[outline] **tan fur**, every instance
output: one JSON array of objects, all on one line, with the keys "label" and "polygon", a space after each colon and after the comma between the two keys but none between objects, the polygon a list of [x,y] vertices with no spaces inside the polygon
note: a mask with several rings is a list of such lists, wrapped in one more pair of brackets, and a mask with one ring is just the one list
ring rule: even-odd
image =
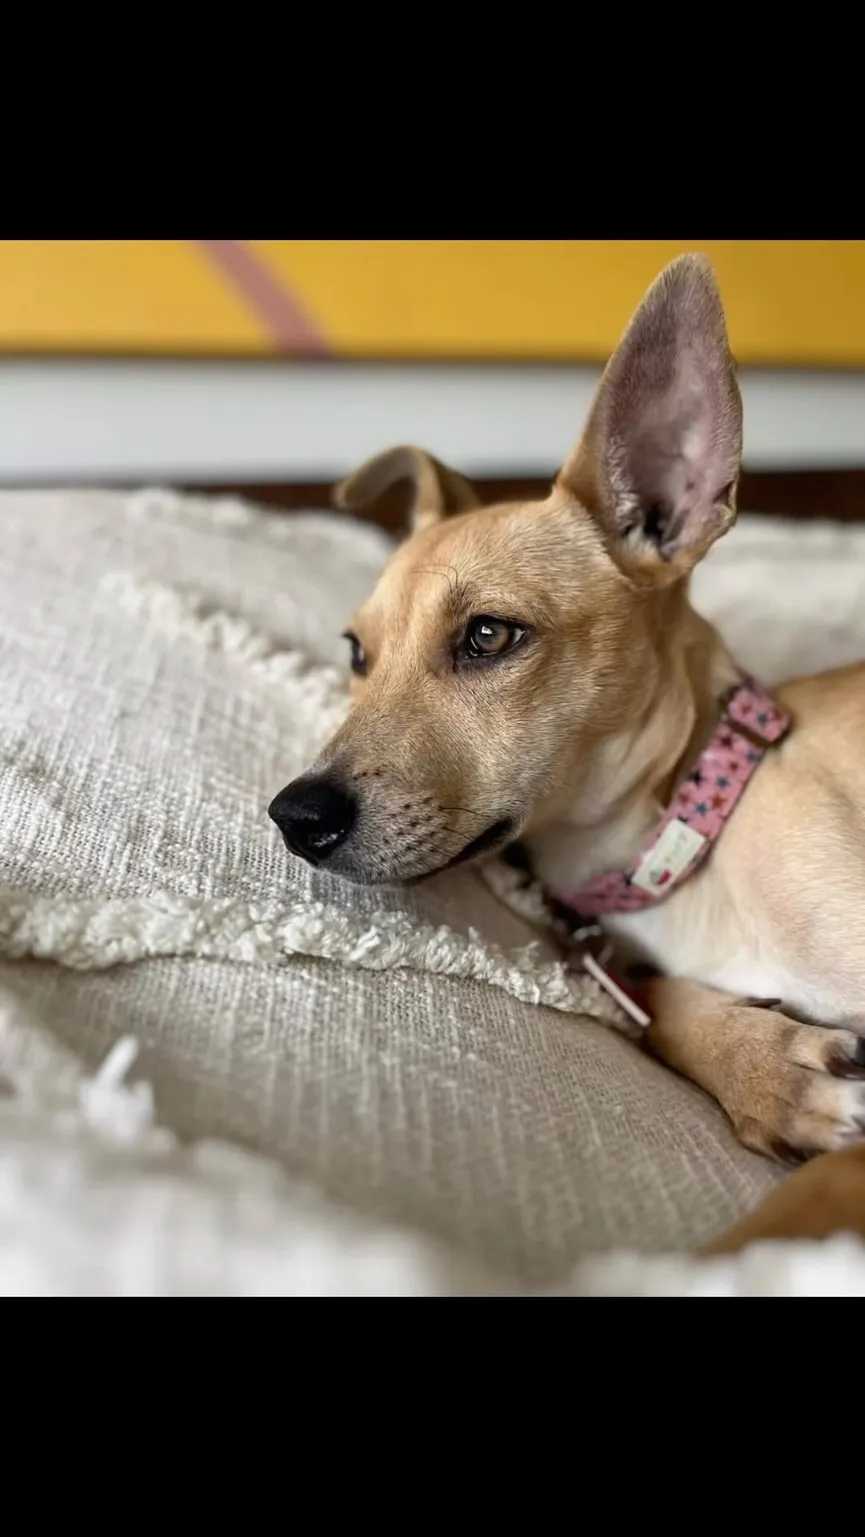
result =
[{"label": "tan fur", "polygon": [[[414,530],[350,625],[367,655],[368,674],[352,682],[354,709],[311,770],[349,787],[361,807],[355,830],[328,860],[328,868],[358,882],[403,882],[437,873],[496,823],[528,846],[537,875],[552,888],[567,888],[634,857],[657,820],[678,775],[717,716],[717,700],[738,673],[718,634],[689,607],[688,572],[735,518],[742,412],[717,287],[705,260],[684,257],[661,276],[638,311],[605,373],[586,430],[544,501],[479,508],[469,483],[418,448],[399,448],[363,466],[339,491],[341,505],[360,506],[403,477],[414,484]],[[761,766],[707,863],[664,903],[608,925],[626,949],[654,963],[671,979],[656,983],[649,1049],[716,1097],[749,1147],[783,1158],[843,1149],[862,1138],[865,1118],[865,988],[865,665],[790,684],[779,695],[795,720],[791,736]],[[816,1210],[838,1168],[844,1191],[835,1205],[849,1216],[865,1187],[865,1153],[797,1175],[757,1221],[798,1231],[820,1222]],[[490,664],[464,665],[458,660],[468,621],[489,614],[525,627],[526,642]],[[753,1006],[753,999],[781,999],[785,1010]]]},{"label": "tan fur", "polygon": [[703,1251],[706,1256],[736,1253],[754,1241],[798,1238],[820,1240],[845,1231],[865,1239],[865,1145],[842,1152],[827,1154],[815,1158],[775,1188],[752,1214]]},{"label": "tan fur", "polygon": [[653,1019],[646,1036],[646,1048],[684,1075],[698,1082],[727,1109],[743,1143],[757,1151],[794,1161],[801,1152],[840,1146],[847,1137],[850,1120],[861,1113],[861,1068],[855,1060],[860,1038],[854,1032],[803,1023],[760,1003],[734,999],[698,984],[677,979],[658,979],[649,989]]}]

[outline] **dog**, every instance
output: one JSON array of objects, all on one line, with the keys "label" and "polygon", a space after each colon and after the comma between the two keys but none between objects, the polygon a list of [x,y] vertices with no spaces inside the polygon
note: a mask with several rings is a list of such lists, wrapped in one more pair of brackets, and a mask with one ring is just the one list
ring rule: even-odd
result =
[{"label": "dog", "polygon": [[787,1163],[809,1160],[744,1227],[723,1241],[735,1247],[764,1232],[821,1236],[824,1224],[865,1227],[865,974],[865,663],[789,683],[770,696],[743,673],[717,633],[689,604],[689,574],[736,519],[743,412],[718,284],[706,258],[687,254],[668,266],[647,292],[604,372],[584,430],[544,500],[483,506],[466,478],[416,447],[398,447],[367,462],[336,490],[337,505],[356,512],[401,479],[412,484],[411,531],[348,628],[353,709],[308,772],[281,791],[268,808],[291,852],[354,883],[406,883],[519,845],[556,903],[602,925],[627,964],[648,966],[646,1049],[717,1099],[745,1146]]}]

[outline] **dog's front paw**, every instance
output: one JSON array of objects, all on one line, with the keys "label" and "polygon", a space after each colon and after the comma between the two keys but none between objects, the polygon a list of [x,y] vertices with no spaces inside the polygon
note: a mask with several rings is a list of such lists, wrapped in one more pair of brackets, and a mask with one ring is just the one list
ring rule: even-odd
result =
[{"label": "dog's front paw", "polygon": [[865,1140],[865,1040],[850,1031],[804,1024],[791,1020],[781,1010],[750,1002],[739,1006],[743,1062],[732,1066],[723,1100],[743,1144],[786,1163],[798,1163],[818,1153],[839,1150]]}]

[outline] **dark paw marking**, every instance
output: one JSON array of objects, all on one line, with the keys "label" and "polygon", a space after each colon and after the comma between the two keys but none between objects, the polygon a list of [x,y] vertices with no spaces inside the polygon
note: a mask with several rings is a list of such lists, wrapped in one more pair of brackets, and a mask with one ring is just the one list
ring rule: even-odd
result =
[{"label": "dark paw marking", "polygon": [[865,1041],[860,1038],[857,1042],[855,1050],[851,1057],[837,1050],[831,1054],[827,1063],[827,1069],[830,1074],[836,1077],[848,1079],[865,1079]]},{"label": "dark paw marking", "polygon": [[797,1011],[780,999],[772,999],[753,997],[748,997],[737,1000],[740,1006],[750,1008],[771,1010],[780,1014],[797,1024],[807,1024],[816,1022]]},{"label": "dark paw marking", "polygon": [[773,1139],[770,1144],[770,1149],[773,1156],[780,1161],[791,1166],[799,1166],[808,1161],[812,1155],[800,1148],[796,1148],[782,1139]]}]

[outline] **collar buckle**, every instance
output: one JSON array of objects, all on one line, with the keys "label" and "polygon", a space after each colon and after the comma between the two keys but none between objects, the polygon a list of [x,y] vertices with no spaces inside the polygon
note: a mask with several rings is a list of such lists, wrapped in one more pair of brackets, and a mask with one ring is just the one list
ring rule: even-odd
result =
[{"label": "collar buckle", "polygon": [[[790,730],[790,718],[782,713],[773,701],[769,701],[774,712],[773,719],[768,732],[761,732],[759,728],[759,717],[752,723],[743,721],[731,713],[731,706],[738,695],[751,691],[759,697],[765,692],[750,679],[746,677],[728,688],[719,699],[719,721],[748,740],[752,746],[764,752],[780,743]],[[779,714],[782,718],[779,730]]]}]

